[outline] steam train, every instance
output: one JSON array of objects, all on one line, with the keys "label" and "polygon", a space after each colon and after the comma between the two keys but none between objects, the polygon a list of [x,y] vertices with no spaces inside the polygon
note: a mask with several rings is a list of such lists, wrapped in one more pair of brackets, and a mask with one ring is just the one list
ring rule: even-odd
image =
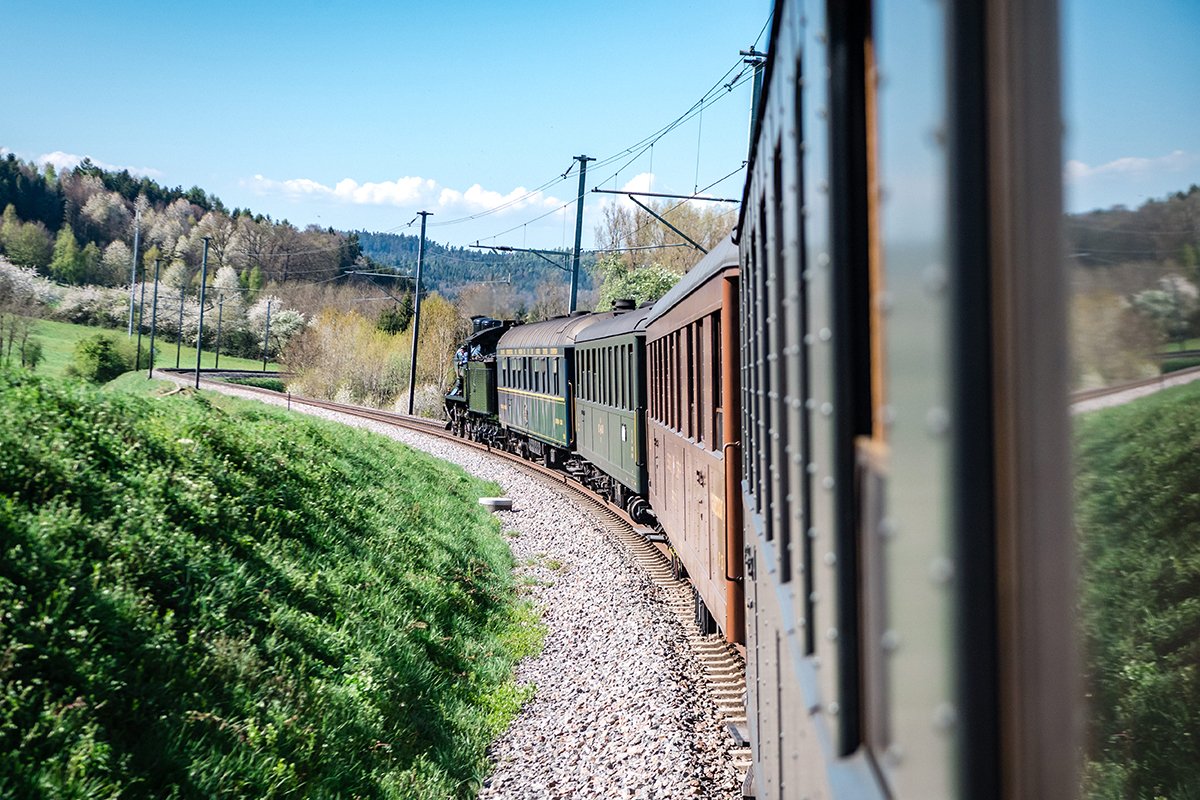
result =
[{"label": "steam train", "polygon": [[1064,286],[1060,260],[1062,189],[1058,8],[1054,1],[777,0],[739,219],[731,235],[653,307],[574,316],[525,326],[483,324],[468,343],[463,394],[446,399],[452,426],[460,432],[562,466],[602,491],[666,541],[695,588],[706,626],[746,646],[747,717],[754,763],[744,793],[760,798],[1069,798],[1078,794],[1076,743],[1080,701],[1072,619],[1074,604]]}]

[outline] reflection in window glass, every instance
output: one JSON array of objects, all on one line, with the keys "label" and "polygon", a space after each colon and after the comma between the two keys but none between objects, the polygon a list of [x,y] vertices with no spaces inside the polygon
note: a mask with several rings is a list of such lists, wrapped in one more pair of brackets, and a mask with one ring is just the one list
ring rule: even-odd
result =
[{"label": "reflection in window glass", "polygon": [[[1094,391],[1072,397],[1080,564],[1078,581],[1084,693],[1089,724],[1084,739],[1083,798],[1200,796],[1200,579],[1200,382],[1185,370],[1200,364],[1200,133],[1200,57],[1200,5],[1188,2],[1119,3],[1112,0],[1064,1],[1064,265],[1070,289],[1071,382],[1074,389]],[[1161,384],[1128,395],[1103,390],[1166,373],[1185,385],[1155,391]]]},{"label": "reflection in window glass", "polygon": [[885,549],[888,625],[903,645],[890,655],[887,666],[892,701],[884,769],[898,798],[951,798],[952,741],[928,722],[954,699],[951,595],[927,577],[930,565],[949,561],[949,524],[943,512],[949,499],[949,437],[931,435],[931,423],[948,405],[946,268],[947,228],[947,153],[944,145],[946,84],[945,5],[931,0],[884,0],[876,5],[875,23],[878,71],[879,170],[883,201],[880,209],[885,280],[886,334],[889,467],[886,494],[888,523],[905,545]]}]

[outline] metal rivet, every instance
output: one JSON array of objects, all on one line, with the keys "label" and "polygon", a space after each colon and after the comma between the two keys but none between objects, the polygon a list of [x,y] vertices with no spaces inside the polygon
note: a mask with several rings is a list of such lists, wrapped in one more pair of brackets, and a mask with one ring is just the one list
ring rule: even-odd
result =
[{"label": "metal rivet", "polygon": [[929,433],[935,436],[941,436],[945,434],[949,428],[950,424],[950,416],[948,411],[942,407],[938,406],[929,409],[926,414],[926,425]]},{"label": "metal rivet", "polygon": [[815,474],[818,470],[818,465],[814,462],[810,462],[807,467],[807,472],[810,474]]},{"label": "metal rivet", "polygon": [[835,701],[828,704],[828,712],[832,715],[837,715],[840,710],[840,705]]},{"label": "metal rivet", "polygon": [[943,702],[936,707],[933,714],[933,724],[935,728],[940,731],[947,731],[953,727],[956,723],[957,714],[954,706],[947,702]]},{"label": "metal rivet", "polygon": [[818,531],[816,527],[809,527],[807,531],[807,535],[808,535],[810,539],[814,539],[818,537]]},{"label": "metal rivet", "polygon": [[809,602],[816,604],[819,600],[819,593],[816,591],[812,591],[809,596]]},{"label": "metal rivet", "polygon": [[822,483],[823,487],[827,490],[832,490],[835,484],[833,477],[828,476],[823,479]]},{"label": "metal rivet", "polygon": [[830,341],[832,334],[830,328],[822,328],[819,332],[819,338],[823,341]]},{"label": "metal rivet", "polygon": [[885,538],[890,538],[894,536],[897,530],[896,522],[891,517],[884,517],[879,524],[878,531],[881,536]]},{"label": "metal rivet", "polygon": [[898,634],[893,630],[890,629],[881,636],[881,645],[884,650],[888,652],[893,652],[899,647],[900,639]]},{"label": "metal rivet", "polygon": [[928,266],[923,273],[923,280],[927,293],[931,296],[935,296],[941,293],[945,289],[947,281],[946,271],[941,264],[934,263]]},{"label": "metal rivet", "polygon": [[815,337],[810,333],[804,336],[804,343],[810,346],[815,343]]},{"label": "metal rivet", "polygon": [[830,416],[833,412],[833,407],[831,403],[826,402],[821,405],[820,413],[824,416]]},{"label": "metal rivet", "polygon": [[836,628],[830,628],[827,632],[827,638],[832,641],[837,639],[838,635],[838,632]]},{"label": "metal rivet", "polygon": [[829,254],[825,253],[820,253],[817,257],[817,262],[818,266],[823,267],[828,266],[830,262],[830,258]]},{"label": "metal rivet", "polygon": [[811,411],[816,408],[816,402],[815,398],[808,398],[805,403],[807,409]]},{"label": "metal rivet", "polygon": [[954,566],[952,561],[943,555],[932,560],[928,568],[928,575],[931,581],[939,585],[944,585],[950,582],[954,574]]}]

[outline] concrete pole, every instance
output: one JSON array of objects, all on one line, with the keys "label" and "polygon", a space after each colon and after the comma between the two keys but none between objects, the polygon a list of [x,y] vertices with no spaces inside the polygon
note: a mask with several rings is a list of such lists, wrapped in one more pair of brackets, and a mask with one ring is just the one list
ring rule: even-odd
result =
[{"label": "concrete pole", "polygon": [[271,301],[268,299],[264,337],[263,350],[263,367],[262,371],[265,373],[267,368],[269,337],[271,306]]},{"label": "concrete pole", "polygon": [[577,202],[577,214],[570,295],[569,308],[569,313],[574,313],[577,308],[577,290],[580,255],[584,197],[586,177],[586,163],[596,159],[581,155],[573,158],[580,162],[579,192]]},{"label": "concrete pole", "polygon": [[154,346],[156,330],[157,304],[159,270],[160,260],[156,258],[155,263],[156,268],[155,277],[155,287],[153,295],[152,317],[152,321],[150,343],[150,359],[148,379],[152,378],[154,362]]},{"label": "concrete pole", "polygon": [[177,370],[180,366],[182,335],[182,330],[184,311],[185,289],[181,286],[180,293],[180,303],[179,324],[177,340],[177,359],[176,368]]},{"label": "concrete pole", "polygon": [[221,337],[223,309],[223,293],[219,294],[218,309],[218,327],[216,343],[215,363],[214,368],[219,370],[219,361]]},{"label": "concrete pole", "polygon": [[132,263],[132,271],[130,309],[128,329],[128,335],[132,339],[133,325],[133,319],[135,296],[140,227],[140,208],[136,209],[135,224],[135,236]]},{"label": "concrete pole", "polygon": [[421,216],[421,229],[414,295],[414,317],[412,323],[413,336],[412,343],[410,365],[409,395],[408,414],[412,416],[414,408],[415,386],[415,375],[417,359],[420,317],[421,289],[421,278],[425,243],[426,221],[431,212],[423,211],[417,213]]},{"label": "concrete pole", "polygon": [[200,292],[200,304],[197,343],[197,359],[196,366],[195,389],[199,389],[203,336],[203,326],[204,306],[207,275],[207,254],[211,237],[203,237],[204,247],[202,261],[202,270]]}]

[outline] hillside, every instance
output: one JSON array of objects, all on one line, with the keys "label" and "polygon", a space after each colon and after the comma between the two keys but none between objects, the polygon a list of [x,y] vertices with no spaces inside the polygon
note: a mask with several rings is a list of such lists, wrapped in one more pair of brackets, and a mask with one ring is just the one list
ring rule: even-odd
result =
[{"label": "hillside", "polygon": [[[514,293],[532,307],[543,284],[549,282],[569,286],[569,273],[556,269],[551,263],[531,253],[497,252],[474,248],[449,247],[435,242],[427,238],[422,280],[426,287],[448,297],[455,297],[464,289],[486,282],[511,280]],[[419,236],[402,234],[355,231],[346,235],[356,234],[359,247],[374,262],[415,275],[419,245]],[[591,268],[595,261],[595,254],[583,253],[580,264],[580,292],[593,289]],[[569,250],[556,260],[569,267],[571,254]]]},{"label": "hillside", "polygon": [[537,626],[527,622],[512,586],[511,557],[495,522],[475,501],[497,488],[382,437],[214,395],[151,397],[0,371],[0,524],[0,682],[7,698],[0,710],[0,797],[357,797],[473,797],[486,770],[485,747],[502,731],[528,693],[510,681],[513,660],[537,647]]}]

